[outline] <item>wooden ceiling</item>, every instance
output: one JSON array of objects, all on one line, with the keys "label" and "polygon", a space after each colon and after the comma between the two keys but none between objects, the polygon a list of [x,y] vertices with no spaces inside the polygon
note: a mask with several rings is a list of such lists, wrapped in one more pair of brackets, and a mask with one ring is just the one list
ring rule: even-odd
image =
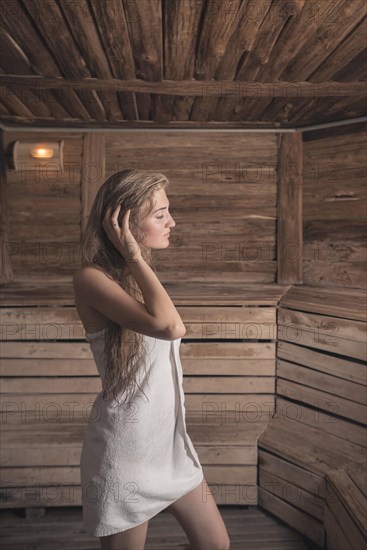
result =
[{"label": "wooden ceiling", "polygon": [[312,124],[350,119],[367,115],[366,82],[367,77],[366,46],[367,27],[366,0],[1,0],[0,121],[4,127],[19,125],[61,127],[196,127],[299,128]]}]

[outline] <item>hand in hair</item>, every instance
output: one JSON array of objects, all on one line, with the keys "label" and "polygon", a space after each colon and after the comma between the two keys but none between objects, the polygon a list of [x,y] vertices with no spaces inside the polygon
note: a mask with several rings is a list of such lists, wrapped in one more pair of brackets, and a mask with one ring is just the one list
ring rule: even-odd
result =
[{"label": "hand in hair", "polygon": [[103,226],[110,240],[122,255],[127,263],[138,261],[141,253],[141,250],[130,229],[129,224],[130,213],[131,209],[128,209],[123,216],[120,229],[118,222],[118,218],[121,207],[120,204],[113,212],[111,216],[111,207],[108,208],[103,220]]}]

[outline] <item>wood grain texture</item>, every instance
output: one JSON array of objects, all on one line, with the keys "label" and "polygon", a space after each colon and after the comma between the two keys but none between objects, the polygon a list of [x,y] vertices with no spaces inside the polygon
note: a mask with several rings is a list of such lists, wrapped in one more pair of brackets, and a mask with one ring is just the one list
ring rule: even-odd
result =
[{"label": "wood grain texture", "polygon": [[312,123],[341,120],[365,115],[365,53],[366,5],[364,0],[292,0],[282,1],[260,0],[195,1],[167,2],[160,0],[125,0],[103,3],[96,0],[76,2],[70,1],[15,0],[3,8],[2,60],[2,118],[4,122],[53,123],[61,120],[94,124],[98,121],[110,126],[122,121],[129,125],[139,121],[168,125],[176,121],[196,121],[205,125],[213,121],[249,124],[255,129],[265,123],[298,128]]},{"label": "wood grain texture", "polygon": [[302,231],[302,200],[303,186],[302,167],[303,151],[302,134],[298,132],[294,134],[283,134],[279,141],[278,179],[277,218],[277,281],[283,284],[302,283],[303,236]]}]

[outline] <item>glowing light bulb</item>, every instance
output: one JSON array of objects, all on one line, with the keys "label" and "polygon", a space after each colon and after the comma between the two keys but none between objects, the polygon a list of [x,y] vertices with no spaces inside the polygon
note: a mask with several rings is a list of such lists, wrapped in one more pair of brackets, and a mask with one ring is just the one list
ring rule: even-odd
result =
[{"label": "glowing light bulb", "polygon": [[32,147],[31,155],[33,158],[42,159],[49,159],[53,157],[54,155],[54,150],[46,145],[40,145],[33,148]]}]

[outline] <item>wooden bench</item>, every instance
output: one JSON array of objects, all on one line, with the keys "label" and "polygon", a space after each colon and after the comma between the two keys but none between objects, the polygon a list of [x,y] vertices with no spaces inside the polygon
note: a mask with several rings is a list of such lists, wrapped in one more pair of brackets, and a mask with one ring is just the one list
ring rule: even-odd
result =
[{"label": "wooden bench", "polygon": [[359,526],[358,514],[350,499],[346,498],[345,474],[354,464],[359,463],[359,472],[365,472],[367,439],[366,426],[366,294],[363,290],[340,289],[324,289],[294,285],[281,299],[278,310],[278,331],[276,381],[276,409],[274,418],[259,439],[259,505],[276,515],[320,546],[329,548],[326,533],[337,533],[337,528],[346,534],[350,524],[342,522],[346,516],[335,517],[335,507],[327,507],[328,490],[333,486],[333,492],[337,491],[353,522]]},{"label": "wooden bench", "polygon": [[326,476],[327,484],[327,498],[324,513],[324,524],[326,532],[326,537],[327,547],[331,550],[361,550],[367,548],[367,468],[366,459],[360,462],[351,462],[345,466],[339,469],[329,471]]},{"label": "wooden bench", "polygon": [[[31,507],[66,506],[81,506],[79,461],[84,432],[93,401],[102,387],[84,331],[76,312],[71,289],[60,288],[56,289],[40,288],[31,296],[12,284],[2,288],[1,405],[2,445],[1,450],[1,508],[25,507],[31,513]],[[276,304],[290,285],[261,285],[241,286],[236,294],[234,287],[201,285],[195,284],[192,289],[185,287],[185,296],[181,297],[166,285],[186,325],[187,332],[181,344],[180,354],[184,375],[185,404],[187,415],[187,428],[200,458],[208,484],[218,504],[257,504],[258,448],[256,442],[274,414],[276,323]],[[51,308],[52,296],[56,296],[56,302]]]}]

